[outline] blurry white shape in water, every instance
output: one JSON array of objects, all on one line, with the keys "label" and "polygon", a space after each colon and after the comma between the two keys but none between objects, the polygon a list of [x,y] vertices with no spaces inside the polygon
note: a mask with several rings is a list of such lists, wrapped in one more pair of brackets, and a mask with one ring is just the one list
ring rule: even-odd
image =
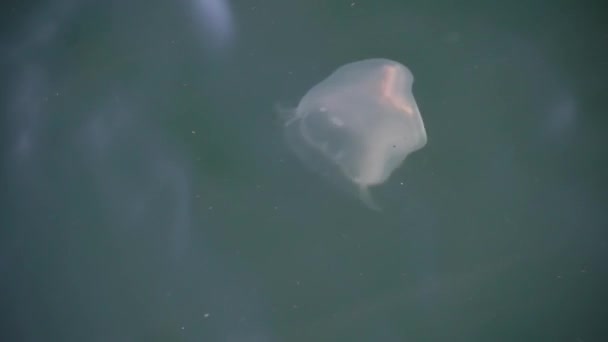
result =
[{"label": "blurry white shape in water", "polygon": [[308,91],[294,110],[278,109],[285,114],[284,131],[286,139],[290,147],[303,163],[349,192],[353,193],[369,207],[376,210],[380,210],[370,193],[370,187],[384,183],[395,169],[399,167],[409,154],[423,147],[427,141],[425,127],[412,92],[413,75],[406,67],[397,62],[385,59],[370,59],[347,64],[334,71],[331,75]]},{"label": "blurry white shape in water", "polygon": [[195,0],[196,7],[198,13],[201,17],[200,19],[205,34],[213,44],[214,49],[228,46],[233,41],[235,33],[233,14],[228,0]]}]

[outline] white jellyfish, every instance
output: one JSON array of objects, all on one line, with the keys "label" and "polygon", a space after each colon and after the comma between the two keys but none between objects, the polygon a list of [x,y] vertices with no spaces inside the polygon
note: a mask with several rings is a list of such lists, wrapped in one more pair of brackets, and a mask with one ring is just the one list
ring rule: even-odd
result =
[{"label": "white jellyfish", "polygon": [[423,147],[426,143],[427,137],[423,121],[412,93],[413,76],[407,68],[398,62],[385,59],[369,59],[347,64],[339,68],[328,77],[308,91],[298,104],[297,108],[291,110],[284,124],[285,136],[291,148],[304,164],[358,196],[371,209],[380,209],[370,194],[370,187],[384,183],[395,169],[399,167],[409,154]]}]

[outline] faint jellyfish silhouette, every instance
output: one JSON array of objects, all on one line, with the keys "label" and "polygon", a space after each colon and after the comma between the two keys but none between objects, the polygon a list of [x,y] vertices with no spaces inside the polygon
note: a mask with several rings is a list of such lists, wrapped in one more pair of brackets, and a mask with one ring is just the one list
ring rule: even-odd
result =
[{"label": "faint jellyfish silhouette", "polygon": [[411,91],[413,80],[413,76],[407,68],[398,62],[385,59],[369,59],[347,64],[339,68],[328,77],[308,91],[294,110],[277,109],[285,116],[284,129],[285,137],[290,147],[303,163],[357,197],[369,207],[376,210],[380,210],[370,193],[370,187],[384,183],[395,169],[399,167],[409,154],[423,147],[427,141],[426,131],[416,103]]}]

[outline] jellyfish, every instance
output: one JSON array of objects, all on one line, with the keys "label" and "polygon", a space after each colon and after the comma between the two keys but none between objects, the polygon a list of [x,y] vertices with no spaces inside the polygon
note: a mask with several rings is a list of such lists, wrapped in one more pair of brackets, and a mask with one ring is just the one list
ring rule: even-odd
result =
[{"label": "jellyfish", "polygon": [[305,94],[295,109],[281,110],[285,114],[284,131],[286,141],[295,154],[304,164],[350,193],[356,195],[368,208],[381,210],[370,192],[370,188],[384,183],[403,162],[409,154],[422,148],[427,142],[426,131],[417,105],[412,93],[413,76],[407,67],[397,62],[386,59],[369,59],[343,65]]}]

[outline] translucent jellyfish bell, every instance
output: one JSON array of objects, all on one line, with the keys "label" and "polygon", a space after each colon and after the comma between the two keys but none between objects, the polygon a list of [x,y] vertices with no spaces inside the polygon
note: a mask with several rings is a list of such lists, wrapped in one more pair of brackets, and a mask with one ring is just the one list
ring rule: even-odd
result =
[{"label": "translucent jellyfish bell", "polygon": [[287,141],[295,153],[305,164],[350,192],[356,194],[369,208],[380,209],[370,194],[370,187],[384,183],[395,169],[399,167],[409,154],[423,147],[427,140],[425,128],[419,111],[411,90],[413,81],[413,74],[402,64],[386,59],[370,59],[347,64],[339,68],[328,77],[308,91],[295,109],[291,111],[285,123],[285,133]]}]

